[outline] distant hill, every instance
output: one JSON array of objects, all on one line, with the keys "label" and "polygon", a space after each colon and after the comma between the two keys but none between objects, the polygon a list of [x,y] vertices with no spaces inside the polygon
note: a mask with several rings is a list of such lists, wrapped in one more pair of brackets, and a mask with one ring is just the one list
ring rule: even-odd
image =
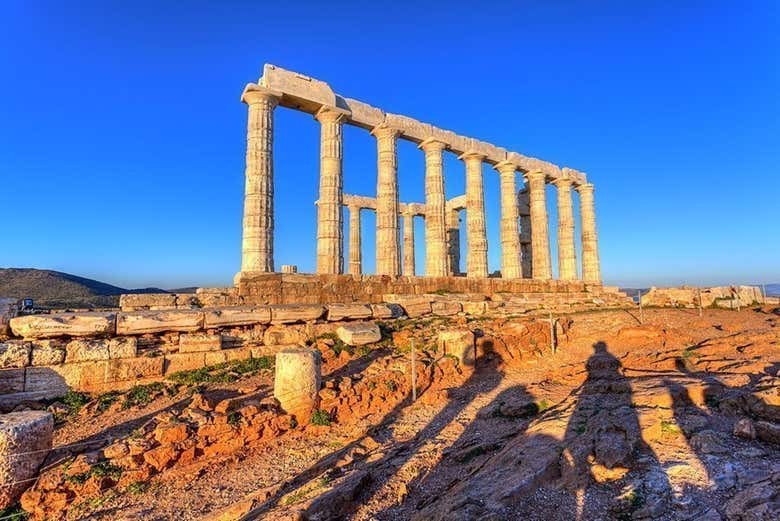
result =
[{"label": "distant hill", "polygon": [[117,307],[119,300],[119,295],[125,293],[149,293],[166,291],[158,288],[128,289],[115,286],[95,280],[55,271],[26,268],[0,268],[0,296],[16,298],[34,298],[37,307],[64,308]]}]

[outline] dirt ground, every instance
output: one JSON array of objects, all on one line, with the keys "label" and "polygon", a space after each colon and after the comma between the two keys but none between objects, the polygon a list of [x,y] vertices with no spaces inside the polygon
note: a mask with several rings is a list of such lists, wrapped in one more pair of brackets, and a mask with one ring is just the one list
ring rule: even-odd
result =
[{"label": "dirt ground", "polygon": [[[413,519],[702,519],[775,519],[780,507],[780,339],[779,316],[770,312],[710,310],[645,309],[642,325],[635,311],[608,311],[574,314],[559,335],[555,354],[546,344],[514,349],[511,331],[528,318],[472,321],[458,326],[475,330],[485,351],[473,373],[442,377],[413,401],[402,384],[401,399],[371,413],[346,416],[328,426],[299,426],[267,442],[246,446],[235,453],[172,468],[153,476],[146,485],[129,490],[112,489],[68,509],[68,518],[161,520],[216,519],[331,519],[382,520]],[[54,445],[85,443],[84,450],[106,446],[108,438],[124,437],[157,414],[186,408],[190,393],[160,397],[142,407],[80,416],[58,428]],[[323,382],[332,388],[345,379],[361,379],[383,357],[399,366],[408,358],[384,349],[327,364]],[[249,387],[264,396],[271,392],[273,373],[269,369],[231,384],[210,385],[212,391],[234,392]],[[454,324],[429,322],[405,325],[413,334],[428,337]],[[494,338],[505,348],[489,350]]]}]

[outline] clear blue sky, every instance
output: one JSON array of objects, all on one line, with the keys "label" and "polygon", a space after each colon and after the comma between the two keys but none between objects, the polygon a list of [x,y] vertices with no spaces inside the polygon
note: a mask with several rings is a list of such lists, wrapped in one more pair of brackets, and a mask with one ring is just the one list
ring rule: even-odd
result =
[{"label": "clear blue sky", "polygon": [[[341,94],[536,157],[585,171],[595,184],[603,276],[607,283],[627,285],[780,281],[780,82],[778,78],[780,26],[777,2],[488,2],[392,2],[384,9],[381,2],[76,2],[8,1],[0,9],[0,205],[4,219],[0,235],[0,266],[57,269],[125,286],[228,285],[240,266],[246,107],[238,101],[244,84],[257,80],[266,61],[324,80]],[[319,124],[308,115],[280,108],[276,113],[276,264],[293,263],[306,272],[315,267]],[[345,129],[345,191],[374,195],[376,154],[374,140],[363,129]],[[423,154],[408,142],[398,146],[401,200],[424,200]],[[485,165],[490,270],[500,268],[498,176]],[[445,163],[447,197],[464,193],[463,166],[453,155]],[[373,271],[373,216],[364,212],[364,269]],[[417,220],[418,267],[423,265],[423,223]],[[554,189],[548,191],[552,231],[555,226]]]}]

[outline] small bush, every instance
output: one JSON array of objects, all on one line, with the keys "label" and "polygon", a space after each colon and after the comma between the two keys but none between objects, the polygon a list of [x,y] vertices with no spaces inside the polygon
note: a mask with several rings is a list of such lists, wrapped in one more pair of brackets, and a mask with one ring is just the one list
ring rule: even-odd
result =
[{"label": "small bush", "polygon": [[230,411],[227,416],[227,423],[231,425],[236,427],[239,426],[241,419],[241,414],[236,411]]},{"label": "small bush", "polygon": [[178,384],[193,386],[208,383],[229,383],[237,380],[242,376],[252,374],[265,369],[271,369],[274,365],[274,361],[273,357],[267,356],[226,362],[198,369],[176,372],[168,376],[167,379]]},{"label": "small bush", "polygon": [[0,510],[0,518],[4,521],[24,521],[28,519],[29,513],[21,509],[18,503],[5,508]]},{"label": "small bush", "polygon": [[123,472],[121,467],[113,465],[107,462],[100,462],[91,467],[89,471],[73,475],[66,478],[66,481],[73,483],[80,484],[84,483],[93,476],[100,477],[106,477],[117,483]]},{"label": "small bush", "polygon": [[97,403],[96,408],[97,412],[102,413],[109,409],[112,405],[118,401],[121,395],[120,391],[111,391],[100,395],[97,399]]},{"label": "small bush", "polygon": [[69,390],[62,398],[62,402],[68,409],[68,415],[71,416],[77,414],[91,399],[89,395],[82,393]]},{"label": "small bush", "polygon": [[125,488],[126,492],[135,495],[139,495],[145,492],[148,488],[148,483],[139,481],[130,484]]},{"label": "small bush", "polygon": [[318,409],[312,415],[310,423],[314,425],[325,426],[331,426],[331,419],[329,414],[326,410]]},{"label": "small bush", "polygon": [[164,391],[165,385],[160,382],[153,382],[153,383],[135,386],[127,392],[122,408],[124,409],[128,409],[134,406],[146,405],[152,401],[158,393]]}]

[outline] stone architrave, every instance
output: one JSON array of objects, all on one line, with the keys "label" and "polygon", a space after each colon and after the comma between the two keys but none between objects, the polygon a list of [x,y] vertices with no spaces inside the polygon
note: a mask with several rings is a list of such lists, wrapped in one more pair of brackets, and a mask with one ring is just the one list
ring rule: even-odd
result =
[{"label": "stone architrave", "polygon": [[518,210],[520,221],[520,238],[521,260],[522,278],[532,278],[532,255],[531,232],[530,205],[529,196],[527,188],[522,188],[518,194]]},{"label": "stone architrave", "polygon": [[361,208],[356,205],[350,205],[349,208],[349,273],[354,276],[358,276],[362,274],[362,249],[361,226]]},{"label": "stone architrave", "polygon": [[557,238],[558,248],[559,279],[569,281],[577,279],[577,266],[575,246],[574,227],[574,221],[571,192],[572,180],[568,177],[560,177],[555,182],[557,189],[558,221],[558,234]]},{"label": "stone architrave", "polygon": [[378,164],[376,210],[376,273],[382,275],[398,276],[401,275],[399,233],[399,210],[397,164],[397,138],[399,133],[397,129],[384,125],[379,125],[372,130],[372,134],[376,137],[378,150]]},{"label": "stone architrave", "polygon": [[515,173],[518,167],[513,163],[504,161],[495,165],[495,169],[499,172],[500,178],[501,206],[501,257],[502,261],[501,266],[502,278],[520,278],[522,274],[520,264],[520,253],[517,204],[516,197]]},{"label": "stone architrave", "polygon": [[403,214],[404,229],[403,234],[403,276],[415,276],[415,254],[414,219],[414,214],[410,211],[408,211]]},{"label": "stone architrave", "polygon": [[482,166],[485,156],[477,153],[470,152],[459,156],[466,166],[466,229],[468,250],[466,263],[467,277],[484,278],[488,276],[486,227],[485,216],[484,189]]},{"label": "stone architrave", "polygon": [[430,138],[423,141],[419,146],[425,151],[425,204],[426,208],[425,225],[426,260],[426,275],[440,277],[448,275],[448,265],[446,239],[446,204],[444,188],[443,167],[443,151],[446,145],[442,142]]},{"label": "stone architrave", "polygon": [[281,93],[249,84],[242,95],[242,101],[249,106],[247,136],[242,253],[242,272],[274,272],[273,249],[273,231],[274,227],[273,204],[273,112],[279,101]]},{"label": "stone architrave", "polygon": [[550,247],[549,240],[545,190],[546,184],[546,175],[541,171],[535,170],[525,173],[529,194],[531,221],[531,235],[533,259],[532,264],[534,279],[547,280],[551,279]]},{"label": "stone architrave", "polygon": [[600,283],[600,263],[598,251],[598,241],[595,218],[594,195],[594,187],[592,183],[583,183],[576,187],[580,195],[581,228],[582,252],[582,263],[583,281],[590,283]]},{"label": "stone architrave", "polygon": [[343,187],[342,159],[343,155],[343,131],[342,124],[345,118],[344,110],[328,107],[323,107],[314,115],[321,125],[320,179],[319,188],[317,236],[317,274],[338,274],[343,272],[343,211],[342,207]]}]

